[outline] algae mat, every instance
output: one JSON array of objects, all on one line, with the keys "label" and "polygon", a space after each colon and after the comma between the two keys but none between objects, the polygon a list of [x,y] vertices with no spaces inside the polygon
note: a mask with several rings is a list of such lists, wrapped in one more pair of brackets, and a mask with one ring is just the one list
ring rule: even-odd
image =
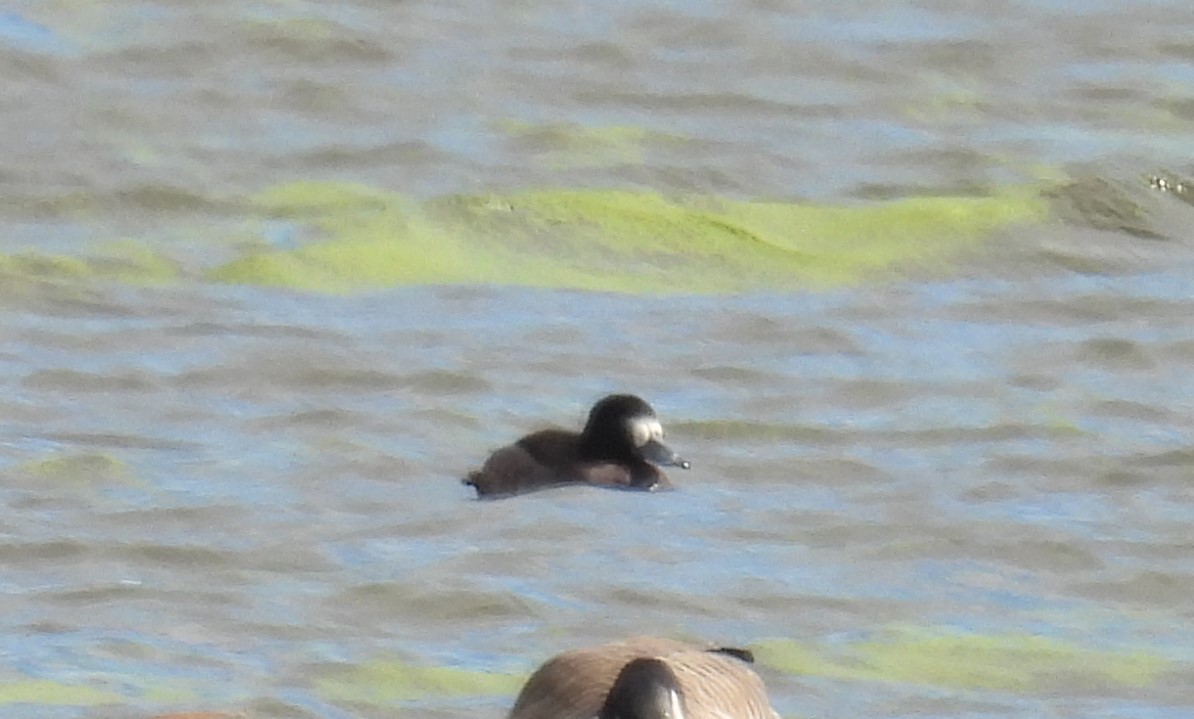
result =
[{"label": "algae mat", "polygon": [[1141,688],[1151,686],[1165,674],[1180,669],[1175,662],[1144,649],[1122,652],[1097,650],[1046,637],[1014,634],[992,635],[958,634],[924,628],[895,628],[870,640],[851,644],[830,653],[787,639],[766,640],[753,648],[761,664],[792,674],[858,681],[882,681],[924,685],[948,689],[983,689],[1027,693],[1051,692],[1072,683]]},{"label": "algae mat", "polygon": [[523,681],[523,677],[448,667],[428,667],[410,663],[399,659],[379,659],[358,665],[342,667],[326,672],[314,682],[318,694],[329,701],[344,704],[392,706],[439,697],[495,695],[512,695],[517,692]]},{"label": "algae mat", "polygon": [[657,194],[601,190],[537,191],[508,195],[453,196],[422,203],[364,186],[320,183],[295,183],[272,188],[251,199],[261,223],[284,223],[289,246],[279,247],[265,243],[247,248],[243,256],[205,272],[209,280],[331,292],[425,284],[489,284],[638,293],[708,293],[834,286],[850,283],[904,266],[946,265],[950,259],[1007,225],[1046,218],[1048,206],[1037,191],[1017,188],[992,197],[920,197],[856,207],[832,207],[787,203],[736,201],[714,198],[667,198]]},{"label": "algae mat", "polygon": [[[80,256],[31,252],[0,255],[0,289],[20,294],[49,281],[81,293],[91,280],[153,286],[191,279],[336,293],[420,285],[499,285],[630,293],[727,293],[748,290],[816,289],[852,284],[910,268],[946,271],[959,256],[1007,226],[1048,219],[1051,205],[1041,188],[1012,188],[987,197],[919,197],[853,206],[744,201],[707,197],[670,198],[655,193],[602,190],[545,190],[502,195],[456,195],[419,203],[399,194],[355,184],[299,182],[277,186],[249,198],[236,211],[243,214],[242,228],[232,236],[204,238],[201,245],[121,239],[96,242]],[[174,228],[184,236],[204,234],[197,228]]]}]

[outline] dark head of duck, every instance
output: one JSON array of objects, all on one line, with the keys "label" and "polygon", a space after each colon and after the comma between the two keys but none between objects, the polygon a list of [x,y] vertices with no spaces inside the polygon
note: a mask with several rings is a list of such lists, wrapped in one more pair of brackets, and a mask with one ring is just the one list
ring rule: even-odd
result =
[{"label": "dark head of duck", "polygon": [[543,430],[527,435],[513,444],[495,451],[480,470],[470,473],[463,483],[473,486],[481,497],[506,496],[557,485],[577,483],[652,491],[671,487],[670,481],[660,467],[673,466],[688,469],[690,465],[665,444],[663,428],[653,408],[639,397],[627,394],[616,394],[601,398],[591,410],[581,433],[558,429]]}]

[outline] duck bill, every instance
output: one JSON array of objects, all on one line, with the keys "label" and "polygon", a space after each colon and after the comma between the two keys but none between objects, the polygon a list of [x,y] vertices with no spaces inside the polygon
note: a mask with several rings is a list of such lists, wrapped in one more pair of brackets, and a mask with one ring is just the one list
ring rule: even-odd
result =
[{"label": "duck bill", "polygon": [[656,440],[650,440],[641,447],[642,454],[645,459],[654,464],[661,466],[672,466],[686,469],[690,469],[690,463],[682,458],[666,445]]}]

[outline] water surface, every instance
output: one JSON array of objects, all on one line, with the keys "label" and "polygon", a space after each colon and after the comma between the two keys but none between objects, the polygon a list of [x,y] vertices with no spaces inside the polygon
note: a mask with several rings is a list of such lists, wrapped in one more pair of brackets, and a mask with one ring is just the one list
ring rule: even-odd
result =
[{"label": "water surface", "polygon": [[[604,3],[85,3],[17,2],[0,15],[4,150],[0,155],[0,617],[0,701],[5,717],[133,717],[186,708],[247,710],[252,717],[502,716],[525,674],[554,651],[638,632],[750,645],[784,716],[1185,718],[1194,704],[1194,548],[1188,531],[1194,518],[1194,285],[1188,151],[1194,130],[1194,19],[1186,3]],[[493,448],[545,424],[579,425],[592,401],[610,391],[639,392],[659,409],[673,445],[694,464],[670,494],[644,495],[571,488],[500,502],[476,502],[458,480]]]}]

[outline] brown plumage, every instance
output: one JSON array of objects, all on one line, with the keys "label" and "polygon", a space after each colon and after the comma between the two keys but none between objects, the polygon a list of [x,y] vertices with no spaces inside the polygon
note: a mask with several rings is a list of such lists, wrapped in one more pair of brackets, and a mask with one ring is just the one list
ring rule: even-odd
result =
[{"label": "brown plumage", "polygon": [[591,410],[584,428],[580,433],[559,429],[547,429],[527,435],[512,444],[495,451],[478,471],[471,472],[463,482],[475,488],[479,497],[507,496],[563,484],[582,483],[615,488],[652,491],[672,487],[660,465],[688,468],[688,464],[663,443],[663,430],[653,409],[644,400],[632,395],[610,395],[597,402]]},{"label": "brown plumage", "polygon": [[750,652],[653,637],[638,637],[599,646],[565,652],[547,661],[528,679],[507,719],[707,719],[779,719],[769,703],[761,678],[749,667]]}]

